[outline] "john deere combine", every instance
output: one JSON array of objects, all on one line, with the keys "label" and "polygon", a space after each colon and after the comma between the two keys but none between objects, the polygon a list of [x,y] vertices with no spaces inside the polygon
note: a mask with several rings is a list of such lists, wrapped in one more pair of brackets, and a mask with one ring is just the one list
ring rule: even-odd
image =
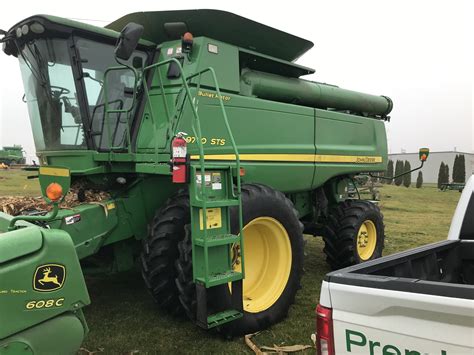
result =
[{"label": "john deere combine", "polygon": [[7,165],[14,164],[25,164],[26,161],[23,153],[23,149],[21,145],[15,145],[13,146],[8,146],[2,147],[4,148],[0,150],[0,164],[2,163]]},{"label": "john deere combine", "polygon": [[[38,15],[22,20],[3,35],[4,52],[19,59],[37,153],[40,159],[39,177],[45,199],[52,205],[48,214],[23,216],[0,215],[0,349],[5,352],[66,353],[78,348],[88,330],[80,309],[90,302],[82,274],[91,271],[120,272],[140,265],[146,285],[159,306],[171,312],[184,312],[201,327],[218,329],[224,333],[241,334],[267,328],[285,317],[299,287],[303,260],[303,233],[323,236],[328,264],[336,268],[380,257],[384,243],[384,227],[380,210],[370,202],[348,198],[347,191],[356,173],[385,171],[387,160],[387,143],[384,125],[393,106],[389,97],[369,95],[299,78],[315,71],[293,62],[313,46],[311,42],[224,11],[207,10],[136,13],[128,15],[102,28],[51,16]],[[80,186],[75,208],[59,207],[70,186]],[[106,192],[110,197],[100,203],[82,202],[87,190]]]}]

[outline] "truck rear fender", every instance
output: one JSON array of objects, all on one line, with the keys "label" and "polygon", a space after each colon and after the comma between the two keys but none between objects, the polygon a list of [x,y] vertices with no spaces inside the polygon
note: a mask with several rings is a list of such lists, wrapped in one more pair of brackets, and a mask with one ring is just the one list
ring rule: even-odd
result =
[{"label": "truck rear fender", "polygon": [[[417,344],[421,348],[425,347],[426,353],[440,353],[439,348],[447,349],[449,353],[463,353],[472,346],[472,310],[474,306],[474,300],[396,291],[363,287],[333,283],[329,283],[329,287],[333,310],[332,314],[334,327],[334,335],[336,343],[336,353],[345,353],[340,346],[344,343],[341,339],[347,339],[347,332],[356,332],[364,335],[367,339],[371,338],[381,341],[390,341],[395,345],[403,345]],[[416,334],[416,343],[412,338]]]},{"label": "truck rear fender", "polygon": [[456,240],[460,238],[462,228],[467,228],[467,226],[465,227],[465,220],[474,219],[474,176],[471,176],[466,185],[461,196],[457,206],[452,220],[451,225],[448,236],[448,240]]},{"label": "truck rear fender", "polygon": [[331,298],[330,293],[329,283],[327,281],[323,281],[320,293],[320,298],[319,303],[323,306],[327,308],[332,308]]}]

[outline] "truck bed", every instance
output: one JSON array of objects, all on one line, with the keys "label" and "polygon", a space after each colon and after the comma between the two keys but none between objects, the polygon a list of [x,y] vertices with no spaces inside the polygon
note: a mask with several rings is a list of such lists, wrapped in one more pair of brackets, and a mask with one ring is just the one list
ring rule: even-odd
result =
[{"label": "truck bed", "polygon": [[372,261],[335,271],[326,275],[325,282],[373,288],[459,298],[474,300],[474,240],[447,240],[410,250]]}]

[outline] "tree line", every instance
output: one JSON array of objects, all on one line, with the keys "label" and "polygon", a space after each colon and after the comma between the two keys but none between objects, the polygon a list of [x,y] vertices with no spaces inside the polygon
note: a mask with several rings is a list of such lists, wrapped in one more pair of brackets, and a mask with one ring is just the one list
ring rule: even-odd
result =
[{"label": "tree line", "polygon": [[[394,184],[397,186],[401,186],[402,184],[406,187],[409,187],[411,184],[411,173],[406,174],[402,176],[398,176],[409,171],[412,169],[409,161],[397,160],[394,164],[394,160],[389,160],[387,170],[385,173],[385,177],[397,177],[392,180],[388,180],[382,181],[388,184]],[[417,180],[417,188],[419,183],[421,188],[422,185],[422,175],[420,171]]]},{"label": "tree line", "polygon": [[[466,176],[465,161],[465,157],[462,153],[458,155],[456,155],[453,166],[451,182],[455,183],[465,183]],[[438,188],[441,188],[441,184],[446,184],[450,182],[449,165],[441,162],[439,169],[438,176]]]},{"label": "tree line", "polygon": [[[392,180],[381,180],[381,182],[388,184],[395,184],[397,187],[402,185],[406,187],[411,186],[411,173],[401,176],[397,176],[411,170],[411,164],[406,160],[397,160],[395,163],[393,160],[389,160],[387,169],[384,175],[386,177],[397,177]],[[452,173],[452,181],[456,183],[465,183],[466,174],[465,163],[465,157],[462,153],[455,156]],[[441,162],[438,175],[438,188],[440,188],[443,183],[449,183],[450,179],[450,172],[449,165]],[[423,174],[419,170],[416,182],[416,187],[421,188],[423,184]]]}]

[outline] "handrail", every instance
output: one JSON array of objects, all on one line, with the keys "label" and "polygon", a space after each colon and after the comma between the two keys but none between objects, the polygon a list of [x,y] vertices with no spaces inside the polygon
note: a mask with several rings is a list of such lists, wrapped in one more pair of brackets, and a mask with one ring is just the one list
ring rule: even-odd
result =
[{"label": "handrail", "polygon": [[[192,96],[188,82],[194,78],[198,77],[197,93],[199,91],[203,74],[210,73],[212,78],[227,132],[236,158],[236,172],[237,194],[231,189],[232,196],[236,197],[239,202],[239,230],[241,234],[241,247],[243,251],[243,238],[242,233],[243,225],[241,195],[240,158],[236,143],[234,138],[232,132],[225,109],[215,71],[211,66],[186,77],[182,65],[176,58],[169,58],[169,59],[144,67],[141,76],[142,79],[146,71],[154,70],[171,63],[175,63],[179,71],[182,84],[185,91],[185,95],[183,103],[183,108],[188,99],[193,115],[192,130],[197,139],[197,143],[199,152],[199,160],[201,179],[201,198],[195,196],[196,199],[202,203],[203,215],[203,225],[207,226],[206,190],[205,187],[205,169],[204,146],[202,142],[202,134],[200,120],[193,97]],[[169,128],[173,131],[173,137],[177,134],[176,130],[179,125],[179,120],[181,116],[177,117],[176,123],[171,122],[171,117],[175,117],[178,104],[176,106],[172,116],[171,115],[165,93],[161,72],[162,71],[158,70],[158,75],[161,94],[168,122],[174,126]],[[157,123],[149,93],[148,83],[144,80],[142,80],[143,89],[146,97],[145,98],[149,107],[149,113],[151,117],[153,126],[155,133],[157,130]],[[129,112],[131,110],[108,110],[107,99],[107,87],[106,80],[104,80],[105,104],[105,117],[108,125],[108,113],[117,112]],[[109,71],[127,68],[133,71],[137,82],[138,74],[136,69],[126,66],[121,67],[113,67],[106,70],[104,77]],[[158,140],[154,139],[155,164],[158,162]],[[130,134],[129,125],[126,126],[127,136],[128,150],[130,153]],[[207,228],[204,228],[204,240],[207,241]],[[112,144],[109,129],[109,146],[112,150]],[[135,94],[134,92],[132,108],[135,103]],[[244,273],[243,264],[242,266],[242,273]]]},{"label": "handrail", "polygon": [[[104,120],[107,126],[108,136],[108,141],[109,145],[108,148],[111,153],[115,149],[123,149],[123,147],[117,147],[113,146],[114,141],[116,137],[116,129],[112,138],[112,136],[109,121],[109,113],[118,113],[117,121],[119,120],[120,114],[124,113],[127,114],[132,111],[135,105],[136,99],[136,83],[134,87],[134,91],[131,104],[129,109],[115,109],[109,110],[108,108],[110,103],[114,101],[109,102],[108,98],[107,81],[107,76],[109,72],[122,70],[129,69],[134,75],[135,79],[135,83],[137,82],[139,77],[138,73],[136,69],[125,65],[122,66],[118,66],[107,68],[104,73],[104,82],[103,86],[104,94]],[[127,149],[128,153],[131,153],[131,142],[130,129],[128,120],[128,116],[126,118],[127,122],[126,131],[127,145]],[[101,135],[100,144],[102,141],[102,137]],[[103,135],[103,129],[102,132]]]},{"label": "handrail", "polygon": [[15,230],[15,226],[16,222],[21,221],[19,220],[35,222],[40,221],[47,222],[53,220],[58,215],[59,209],[59,203],[53,203],[53,208],[50,212],[43,216],[36,216],[20,215],[16,216],[11,219],[8,227],[8,231],[12,231]]},{"label": "handrail", "polygon": [[[151,65],[144,68],[143,72],[149,70],[156,69],[170,63],[175,63],[179,70],[181,81],[183,86],[193,114],[194,119],[192,125],[193,132],[197,139],[197,143],[199,151],[199,161],[201,177],[201,193],[202,199],[197,198],[203,205],[203,225],[207,227],[206,204],[205,177],[205,169],[204,146],[202,143],[202,136],[200,120],[195,104],[191,98],[191,94],[188,82],[195,77],[199,77],[197,89],[197,93],[199,91],[202,75],[209,72],[212,78],[227,132],[229,136],[236,159],[236,171],[237,197],[233,190],[231,194],[239,199],[239,230],[242,234],[243,225],[242,214],[241,191],[240,162],[240,158],[237,146],[234,138],[232,132],[225,109],[215,71],[211,66],[186,77],[181,63],[175,58],[171,58]],[[160,87],[163,101],[164,101],[165,109],[169,123],[171,123],[170,113],[167,105],[161,73],[158,69]],[[142,81],[146,95],[146,99],[149,103],[153,124],[156,132],[156,123],[151,105],[151,101],[149,97],[149,91],[146,83]],[[207,228],[204,228],[204,237],[207,237]],[[179,125],[179,117],[174,128],[175,130]],[[155,141],[155,153],[157,153],[156,140]],[[243,243],[243,237],[240,242]],[[172,134],[176,135],[177,131]],[[243,245],[240,246],[243,250]]]}]

